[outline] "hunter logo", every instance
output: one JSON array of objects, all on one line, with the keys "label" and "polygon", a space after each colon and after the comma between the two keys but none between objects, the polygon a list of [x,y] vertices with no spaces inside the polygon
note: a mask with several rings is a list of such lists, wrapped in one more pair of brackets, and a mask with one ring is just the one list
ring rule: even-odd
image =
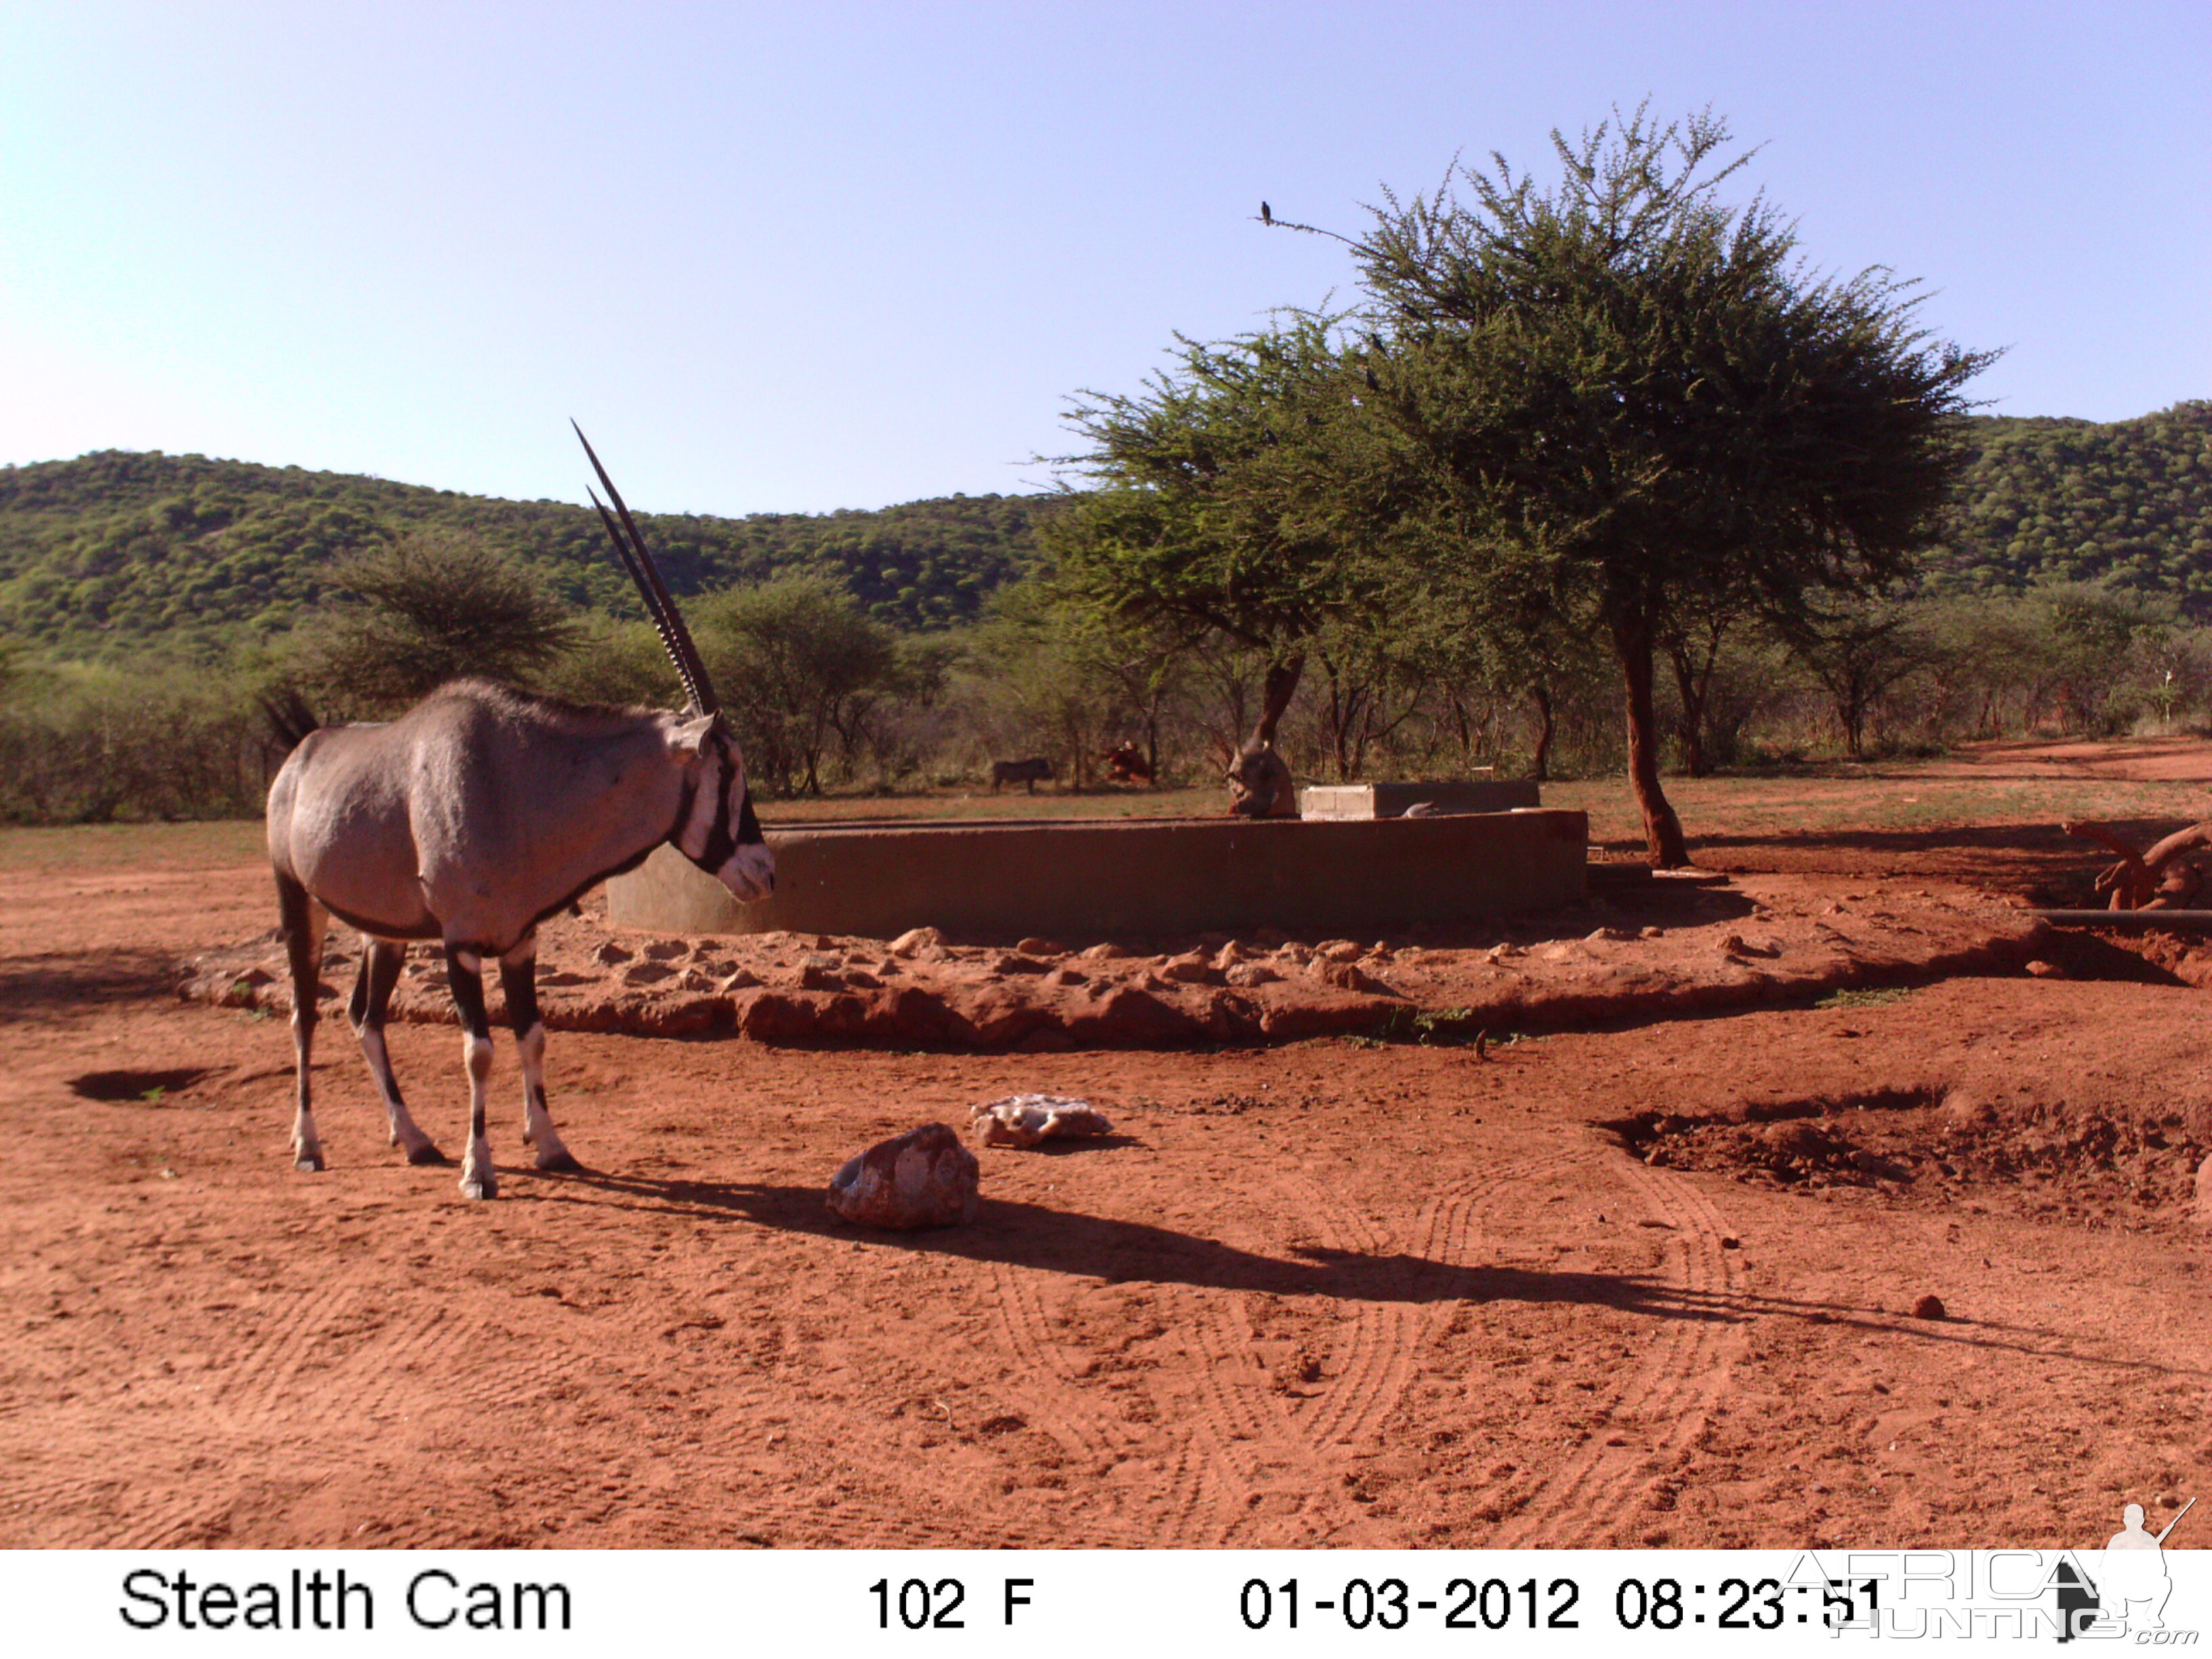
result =
[{"label": "hunter logo", "polygon": [[2062,1625],[2059,1641],[2133,1634],[2138,1642],[2162,1645],[2167,1631],[2162,1617],[2172,1589],[2162,1545],[2197,1500],[2192,1496],[2161,1531],[2154,1535],[2145,1528],[2143,1507],[2130,1503],[2123,1510],[2123,1529],[2109,1540],[2094,1565],[2077,1564],[2069,1554],[2053,1573]]}]

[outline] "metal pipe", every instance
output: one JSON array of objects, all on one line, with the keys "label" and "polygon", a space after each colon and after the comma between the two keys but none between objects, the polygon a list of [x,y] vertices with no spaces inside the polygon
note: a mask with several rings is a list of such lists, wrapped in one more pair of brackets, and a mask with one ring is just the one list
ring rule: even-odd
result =
[{"label": "metal pipe", "polygon": [[2212,909],[2190,908],[2121,910],[2051,908],[2029,910],[2031,914],[2057,927],[2141,932],[2159,931],[2193,934],[2212,934]]}]

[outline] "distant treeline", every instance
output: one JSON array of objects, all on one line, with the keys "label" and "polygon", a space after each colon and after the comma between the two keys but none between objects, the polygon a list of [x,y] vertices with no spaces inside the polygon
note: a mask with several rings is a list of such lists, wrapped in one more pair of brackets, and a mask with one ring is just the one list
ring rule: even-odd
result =
[{"label": "distant treeline", "polygon": [[[105,452],[73,459],[0,469],[0,634],[62,658],[122,660],[147,651],[190,660],[283,634],[326,594],[330,564],[426,528],[465,532],[539,575],[549,595],[577,610],[634,615],[634,600],[589,508],[477,497],[361,477],[187,456]],[[1960,492],[1957,534],[1928,573],[1938,591],[2017,594],[2039,583],[2094,580],[2176,600],[2191,620],[2212,620],[2212,402],[2197,401],[2123,422],[1977,417],[1968,423],[1974,459]],[[988,596],[1036,568],[1036,527],[1058,498],[987,495],[823,514],[641,515],[674,590],[683,596],[801,574],[827,579],[850,593],[871,618],[904,632],[934,631],[979,620]]]},{"label": "distant treeline", "polygon": [[[0,632],[67,658],[116,659],[152,647],[167,656],[208,655],[288,630],[327,592],[331,564],[425,529],[464,532],[538,574],[549,595],[575,609],[632,614],[635,601],[590,508],[483,498],[364,477],[151,453],[102,452],[70,460],[0,469]],[[1027,571],[1034,560],[1033,526],[1053,498],[989,495],[939,498],[870,511],[745,516],[639,515],[672,588],[680,597],[799,574],[824,577],[845,589],[877,620],[905,630],[935,629],[976,619],[989,593]]]}]

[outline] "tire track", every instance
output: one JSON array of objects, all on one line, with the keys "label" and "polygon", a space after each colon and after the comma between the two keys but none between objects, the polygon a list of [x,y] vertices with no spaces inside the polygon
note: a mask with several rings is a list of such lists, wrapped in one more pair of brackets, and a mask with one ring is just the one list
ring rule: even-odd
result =
[{"label": "tire track", "polygon": [[[1419,1298],[1420,1280],[1439,1267],[1474,1267],[1482,1201],[1495,1192],[1552,1165],[1556,1160],[1537,1156],[1495,1168],[1480,1180],[1431,1194],[1417,1213],[1409,1230],[1411,1262],[1402,1282],[1407,1300],[1357,1301],[1352,1324],[1334,1358],[1337,1380],[1314,1407],[1303,1402],[1299,1413],[1305,1437],[1315,1448],[1362,1445],[1380,1439],[1383,1426],[1420,1369],[1421,1358],[1458,1307],[1457,1299],[1441,1295]],[[1388,1234],[1316,1186],[1312,1188],[1315,1207],[1331,1220],[1347,1247],[1374,1257],[1389,1248]]]},{"label": "tire track", "polygon": [[[1103,1402],[1083,1389],[1068,1365],[1064,1347],[1054,1335],[1040,1289],[1040,1275],[1000,1261],[992,1263],[994,1311],[1000,1339],[1012,1361],[1007,1393],[1024,1411],[1025,1424],[1048,1436],[1071,1461],[1101,1473],[1139,1450],[1141,1438],[1102,1409]],[[1193,1545],[1205,1534],[1194,1522],[1202,1488],[1187,1443],[1176,1440],[1169,1480],[1136,1491],[1094,1487],[1082,1514],[1085,1544],[1149,1547]],[[1071,1540],[1062,1536],[1047,1541],[1063,1546]]]},{"label": "tire track", "polygon": [[1705,1431],[1711,1409],[1729,1388],[1730,1356],[1741,1339],[1716,1300],[1743,1288],[1741,1266],[1719,1247],[1723,1227],[1718,1209],[1686,1181],[1617,1154],[1601,1160],[1605,1174],[1638,1197],[1651,1217],[1672,1227],[1662,1270],[1665,1284],[1678,1293],[1676,1311],[1653,1310],[1660,1328],[1635,1364],[1607,1398],[1601,1417],[1613,1422],[1665,1420],[1672,1425],[1656,1443],[1609,1446],[1594,1431],[1568,1461],[1542,1480],[1498,1529],[1496,1547],[1593,1547],[1617,1540],[1620,1528],[1607,1518],[1632,1510],[1632,1489],[1655,1478],[1654,1464],[1686,1453]]}]

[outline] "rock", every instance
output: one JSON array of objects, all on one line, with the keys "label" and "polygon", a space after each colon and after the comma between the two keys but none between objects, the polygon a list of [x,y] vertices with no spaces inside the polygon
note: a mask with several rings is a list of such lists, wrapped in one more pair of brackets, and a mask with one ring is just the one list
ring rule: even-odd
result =
[{"label": "rock", "polygon": [[630,960],[634,953],[615,941],[608,940],[600,944],[592,953],[592,959],[609,965]]},{"label": "rock", "polygon": [[2201,1224],[2212,1226],[2212,1157],[2208,1157],[2199,1167],[2195,1180],[2194,1219]]},{"label": "rock", "polygon": [[1666,930],[1656,925],[1649,925],[1641,928],[1638,932],[1638,937],[1646,939],[1653,939],[1663,937]]},{"label": "rock", "polygon": [[945,946],[945,938],[934,927],[921,927],[908,930],[890,941],[888,949],[893,955],[913,959],[927,951],[941,951]]},{"label": "rock", "polygon": [[631,986],[650,985],[675,977],[676,970],[662,962],[647,961],[639,963],[623,971],[619,976],[622,983]]},{"label": "rock", "polygon": [[1319,976],[1327,983],[1336,988],[1371,995],[1395,996],[1398,994],[1392,988],[1351,962],[1328,962],[1318,967]]},{"label": "rock", "polygon": [[1025,955],[1036,957],[1052,957],[1066,955],[1066,946],[1057,942],[1040,936],[1020,939],[1016,945],[1017,951]]},{"label": "rock", "polygon": [[827,1196],[828,1207],[840,1218],[860,1224],[901,1231],[974,1222],[980,1210],[980,1163],[950,1127],[933,1122],[876,1146],[848,1162],[831,1179]]},{"label": "rock", "polygon": [[1231,939],[1221,946],[1212,959],[1212,966],[1218,970],[1224,972],[1240,963],[1249,960],[1251,953],[1237,940]]},{"label": "rock", "polygon": [[743,967],[736,969],[718,982],[717,988],[726,994],[757,987],[763,982],[757,975]]},{"label": "rock", "polygon": [[809,990],[836,990],[843,988],[844,980],[825,957],[809,959],[802,968],[799,982],[802,988]]},{"label": "rock", "polygon": [[1911,1310],[1911,1317],[1931,1321],[1942,1321],[1948,1317],[1945,1305],[1939,1297],[1932,1294],[1921,1296],[1915,1303]]},{"label": "rock", "polygon": [[1241,988],[1249,988],[1283,980],[1284,975],[1262,963],[1248,962],[1234,965],[1226,971],[1224,977],[1228,985]]},{"label": "rock", "polygon": [[1523,948],[1510,941],[1492,947],[1486,954],[1489,960],[1494,963],[1526,955]]},{"label": "rock", "polygon": [[709,975],[695,966],[684,969],[678,977],[678,987],[690,991],[705,991],[714,988],[714,982]]},{"label": "rock", "polygon": [[977,1105],[971,1113],[972,1124],[986,1146],[1030,1147],[1048,1139],[1097,1137],[1110,1133],[1110,1121],[1083,1099],[1038,1094],[1021,1094]]},{"label": "rock", "polygon": [[643,948],[643,955],[653,961],[666,962],[688,955],[691,946],[682,939],[656,939],[647,944]]},{"label": "rock", "polygon": [[1075,969],[1062,966],[1046,975],[1046,982],[1058,987],[1067,988],[1078,987],[1088,983],[1088,976]]},{"label": "rock", "polygon": [[1585,936],[1584,943],[1594,944],[1610,942],[1625,942],[1634,936],[1620,929],[1611,927],[1599,927]]},{"label": "rock", "polygon": [[1149,992],[1132,986],[1106,987],[1091,988],[1103,992],[1094,1006],[1079,1007],[1066,1020],[1066,1029],[1079,1046],[1108,1048],[1156,1046],[1197,1041],[1206,1036],[1203,1025],[1194,1018]]},{"label": "rock", "polygon": [[2025,971],[2031,975],[2041,978],[2063,979],[2067,976],[2063,968],[2044,960],[2035,959],[2025,963]]},{"label": "rock", "polygon": [[1077,953],[1079,960],[1096,962],[1127,958],[1130,953],[1121,946],[1109,942],[1102,942]]},{"label": "rock", "polygon": [[1355,961],[1364,953],[1361,946],[1350,940],[1339,939],[1325,942],[1316,948],[1316,954],[1325,960],[1334,963],[1348,963]]},{"label": "rock", "polygon": [[1165,959],[1158,971],[1164,978],[1176,983],[1198,984],[1212,982],[1216,976],[1215,969],[1206,957],[1194,951]]}]

